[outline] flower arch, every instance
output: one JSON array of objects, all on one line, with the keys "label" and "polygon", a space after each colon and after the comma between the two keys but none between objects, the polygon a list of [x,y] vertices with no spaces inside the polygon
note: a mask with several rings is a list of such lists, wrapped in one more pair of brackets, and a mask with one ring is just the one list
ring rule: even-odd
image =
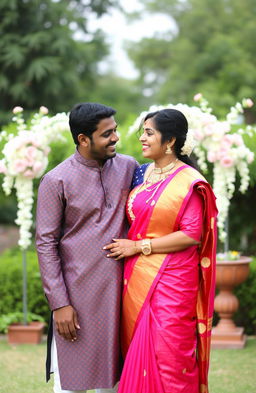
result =
[{"label": "flower arch", "polygon": [[[225,120],[221,121],[216,118],[212,113],[212,108],[210,108],[206,99],[199,93],[193,98],[200,106],[190,106],[180,103],[175,105],[171,104],[160,106],[152,105],[149,110],[141,113],[130,128],[128,134],[132,134],[138,130],[147,113],[167,108],[171,108],[179,110],[186,116],[189,126],[188,138],[186,145],[190,145],[190,150],[194,149],[194,153],[197,158],[197,163],[203,173],[207,173],[209,169],[209,163],[213,164],[213,187],[217,200],[217,205],[219,212],[218,219],[219,239],[224,242],[227,235],[225,231],[225,223],[228,213],[230,202],[235,190],[235,182],[237,172],[240,176],[240,184],[239,189],[243,194],[249,186],[249,164],[254,160],[254,154],[245,144],[243,138],[245,134],[252,136],[256,130],[251,126],[243,126],[238,127],[239,120],[245,108],[250,108],[253,104],[252,99],[246,99],[232,107],[227,115]],[[237,125],[237,132],[232,131],[232,125]]]}]

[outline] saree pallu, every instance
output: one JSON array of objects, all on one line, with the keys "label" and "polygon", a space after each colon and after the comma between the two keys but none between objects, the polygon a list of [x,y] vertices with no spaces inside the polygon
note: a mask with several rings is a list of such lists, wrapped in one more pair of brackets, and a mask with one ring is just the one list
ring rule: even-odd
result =
[{"label": "saree pallu", "polygon": [[127,212],[131,225],[128,236],[132,240],[147,238],[151,239],[163,236],[179,230],[183,213],[194,191],[201,196],[203,204],[203,224],[200,248],[193,246],[182,251],[166,254],[136,255],[125,260],[122,323],[122,345],[125,362],[119,386],[118,393],[208,393],[208,384],[207,380],[209,364],[210,340],[212,321],[215,284],[216,226],[217,209],[215,203],[215,197],[210,186],[198,172],[189,166],[184,165],[178,169],[164,181],[146,189],[138,185],[129,196]]}]

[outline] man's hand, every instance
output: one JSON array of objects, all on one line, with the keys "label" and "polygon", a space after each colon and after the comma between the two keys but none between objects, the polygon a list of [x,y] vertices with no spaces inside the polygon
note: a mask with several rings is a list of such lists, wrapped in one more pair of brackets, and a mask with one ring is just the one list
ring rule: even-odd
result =
[{"label": "man's hand", "polygon": [[54,309],[53,315],[54,323],[55,321],[56,328],[60,336],[69,341],[73,342],[77,340],[77,329],[81,329],[78,323],[77,314],[73,307],[69,305],[68,305],[55,310]]}]

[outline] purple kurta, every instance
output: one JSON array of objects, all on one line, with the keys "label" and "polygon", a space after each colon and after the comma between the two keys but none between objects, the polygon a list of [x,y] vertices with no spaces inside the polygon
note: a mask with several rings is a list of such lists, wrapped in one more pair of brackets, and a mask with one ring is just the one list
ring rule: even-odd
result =
[{"label": "purple kurta", "polygon": [[120,375],[119,325],[122,275],[122,262],[106,258],[106,251],[102,250],[103,246],[111,242],[113,238],[126,238],[125,205],[133,174],[137,164],[134,158],[117,154],[114,158],[107,160],[102,169],[95,161],[85,159],[77,152],[45,175],[42,180],[39,188],[37,210],[37,250],[44,290],[52,310],[70,304],[77,310],[79,323],[78,340],[72,343],[55,334],[57,347],[60,376],[62,389],[69,390],[83,390],[97,388],[113,388]]}]

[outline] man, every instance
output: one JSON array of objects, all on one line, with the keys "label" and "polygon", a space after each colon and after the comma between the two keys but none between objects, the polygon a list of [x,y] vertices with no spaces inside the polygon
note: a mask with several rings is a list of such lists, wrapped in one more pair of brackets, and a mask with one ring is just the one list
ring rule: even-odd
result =
[{"label": "man", "polygon": [[54,392],[84,392],[97,388],[96,392],[111,392],[120,375],[119,324],[122,277],[122,264],[114,259],[109,259],[102,247],[114,238],[123,238],[126,231],[125,214],[126,200],[137,163],[132,157],[116,154],[115,147],[118,140],[116,123],[114,118],[115,110],[104,105],[93,103],[82,103],[75,106],[71,111],[69,120],[71,132],[77,149],[74,154],[44,176],[39,187],[37,211],[37,233],[36,238],[38,255],[44,290],[53,314],[53,340],[50,333],[47,341],[51,347],[51,357],[48,350],[48,380],[50,371],[54,373]]}]

